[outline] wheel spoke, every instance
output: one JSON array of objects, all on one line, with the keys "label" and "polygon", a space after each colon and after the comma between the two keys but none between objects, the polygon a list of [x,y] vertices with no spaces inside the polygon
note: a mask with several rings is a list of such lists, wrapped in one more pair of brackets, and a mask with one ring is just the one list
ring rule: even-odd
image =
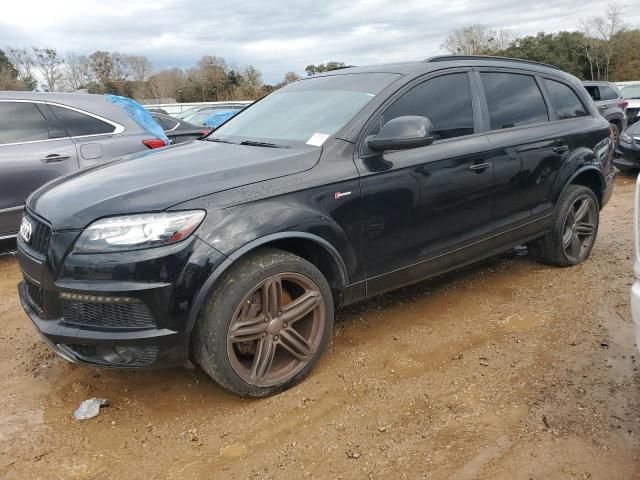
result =
[{"label": "wheel spoke", "polygon": [[586,216],[589,211],[591,207],[591,200],[588,198],[584,198],[580,206],[575,213],[575,222],[581,222],[582,219]]},{"label": "wheel spoke", "polygon": [[590,236],[594,234],[595,230],[595,226],[593,224],[585,223],[587,222],[582,222],[577,225],[576,230],[577,235],[584,236]]},{"label": "wheel spoke", "polygon": [[229,332],[229,340],[233,343],[253,341],[262,337],[262,333],[267,331],[267,324],[264,320],[263,315],[259,314],[261,308],[259,304],[247,304],[242,310],[237,320],[232,325]]},{"label": "wheel spoke", "polygon": [[281,338],[280,345],[292,355],[299,360],[303,361],[308,359],[313,353],[312,347],[306,339],[298,332],[292,328],[281,331]]},{"label": "wheel spoke", "polygon": [[320,293],[314,290],[308,290],[302,295],[283,307],[282,315],[282,319],[288,323],[291,324],[303,318],[317,307],[320,301]]},{"label": "wheel spoke", "polygon": [[261,288],[262,308],[262,313],[265,315],[269,315],[272,317],[276,317],[282,306],[282,284],[280,276],[273,276],[265,281]]},{"label": "wheel spoke", "polygon": [[573,234],[572,236],[570,248],[571,253],[575,258],[579,258],[582,244],[577,234]]},{"label": "wheel spoke", "polygon": [[566,228],[565,232],[562,239],[563,243],[563,248],[566,250],[570,245],[572,240],[573,234],[573,232],[571,228]]},{"label": "wheel spoke", "polygon": [[250,376],[253,381],[260,382],[268,372],[270,368],[275,354],[276,346],[271,336],[266,336],[259,341],[250,372]]}]

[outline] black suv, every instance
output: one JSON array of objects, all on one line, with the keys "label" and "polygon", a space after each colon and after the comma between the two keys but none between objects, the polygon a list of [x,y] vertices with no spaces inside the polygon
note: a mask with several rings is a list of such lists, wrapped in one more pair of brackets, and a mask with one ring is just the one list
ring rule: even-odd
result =
[{"label": "black suv", "polygon": [[613,193],[613,133],[577,79],[553,67],[529,62],[487,57],[436,57],[423,62],[337,70],[289,84],[243,111],[204,139],[128,158],[56,181],[35,192],[28,200],[18,242],[20,266],[25,278],[18,288],[23,307],[48,345],[68,360],[108,367],[143,367],[196,362],[222,386],[241,395],[266,396],[292,386],[308,374],[331,339],[335,308],[477,261],[528,241],[534,257],[555,266],[577,265],[588,257],[597,234],[599,212]]}]

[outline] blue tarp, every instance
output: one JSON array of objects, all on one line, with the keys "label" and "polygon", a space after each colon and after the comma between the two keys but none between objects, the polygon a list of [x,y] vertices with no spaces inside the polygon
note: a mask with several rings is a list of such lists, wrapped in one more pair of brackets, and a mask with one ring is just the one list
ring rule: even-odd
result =
[{"label": "blue tarp", "polygon": [[162,139],[168,146],[170,142],[163,129],[145,109],[139,104],[130,98],[108,94],[104,96],[110,101],[116,104],[125,110],[125,111],[135,122],[154,136],[154,138]]},{"label": "blue tarp", "polygon": [[216,128],[239,112],[239,109],[234,109],[232,110],[219,110],[209,116],[205,120],[204,125],[212,128]]}]

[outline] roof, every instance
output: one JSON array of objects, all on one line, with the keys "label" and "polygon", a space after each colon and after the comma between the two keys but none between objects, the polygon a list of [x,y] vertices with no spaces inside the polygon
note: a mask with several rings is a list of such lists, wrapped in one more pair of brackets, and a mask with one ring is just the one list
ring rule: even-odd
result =
[{"label": "roof", "polygon": [[555,66],[533,61],[504,57],[480,56],[462,56],[451,55],[431,57],[421,62],[407,62],[355,67],[344,67],[319,74],[313,76],[325,76],[349,74],[374,73],[392,73],[406,75],[416,75],[451,67],[482,67],[523,68],[530,70],[555,74],[570,75]]},{"label": "roof", "polygon": [[613,82],[607,81],[582,81],[582,84],[585,85],[599,85],[616,86]]}]

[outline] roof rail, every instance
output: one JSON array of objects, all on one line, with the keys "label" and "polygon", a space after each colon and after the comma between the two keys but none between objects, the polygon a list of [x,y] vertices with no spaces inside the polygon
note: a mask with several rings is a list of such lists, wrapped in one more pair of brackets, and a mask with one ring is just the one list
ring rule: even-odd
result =
[{"label": "roof rail", "polygon": [[543,66],[559,70],[561,68],[549,64],[523,59],[509,57],[477,55],[441,55],[428,58],[423,61],[427,63],[434,62],[440,62],[462,60],[495,60],[525,63]]}]

